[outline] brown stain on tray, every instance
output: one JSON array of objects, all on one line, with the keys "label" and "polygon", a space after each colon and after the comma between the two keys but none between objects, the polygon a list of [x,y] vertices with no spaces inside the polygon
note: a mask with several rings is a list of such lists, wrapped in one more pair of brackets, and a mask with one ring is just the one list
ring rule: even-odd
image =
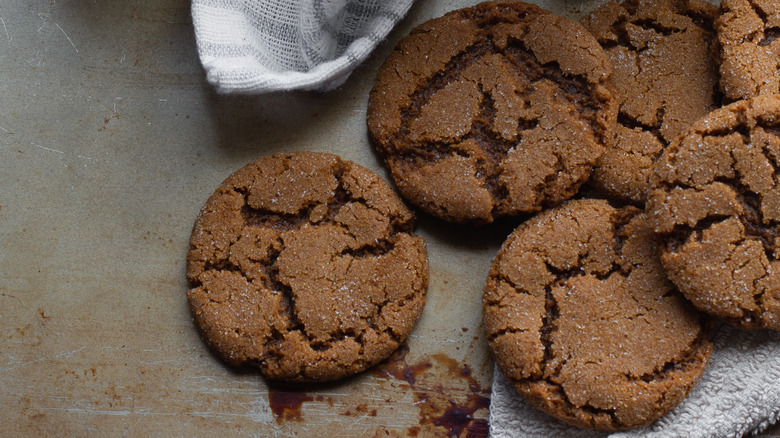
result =
[{"label": "brown stain on tray", "polygon": [[433,366],[430,360],[425,360],[416,364],[409,365],[406,361],[406,356],[409,351],[409,347],[404,343],[387,359],[375,369],[374,374],[377,377],[394,377],[395,379],[402,380],[413,386],[416,382],[418,375]]},{"label": "brown stain on tray", "polygon": [[316,399],[305,392],[284,388],[274,388],[269,386],[268,391],[269,404],[272,412],[277,423],[282,423],[286,421],[299,421],[303,419],[302,412],[302,406],[304,402],[314,401]]},{"label": "brown stain on tray", "polygon": [[[474,376],[470,366],[441,353],[426,355],[413,362],[406,358],[411,349],[404,343],[389,357],[369,371],[371,378],[382,386],[391,386],[407,394],[411,393],[413,404],[418,412],[417,424],[406,429],[403,436],[438,436],[476,438],[489,436],[487,416],[490,388],[483,388]],[[268,389],[269,405],[277,424],[305,421],[302,408],[306,402],[327,402],[330,407],[335,407],[332,398],[316,394],[317,390],[304,390],[295,386],[284,386],[270,385]],[[353,400],[338,414],[347,417],[355,416],[373,418],[381,417],[378,411],[391,408],[398,401],[394,396],[374,406],[369,399]],[[385,430],[378,421],[376,435],[399,436],[396,431]],[[355,382],[348,379],[337,385],[349,385]]]},{"label": "brown stain on tray", "polygon": [[407,431],[408,436],[438,436],[475,438],[488,436],[488,423],[486,418],[476,418],[476,413],[482,410],[486,417],[489,406],[489,388],[483,388],[473,376],[471,368],[444,354],[437,353],[426,357],[415,363],[408,363],[406,357],[409,352],[408,346],[404,345],[374,370],[375,377],[391,377],[407,383],[413,392],[414,404],[419,408],[419,425],[410,427]]}]

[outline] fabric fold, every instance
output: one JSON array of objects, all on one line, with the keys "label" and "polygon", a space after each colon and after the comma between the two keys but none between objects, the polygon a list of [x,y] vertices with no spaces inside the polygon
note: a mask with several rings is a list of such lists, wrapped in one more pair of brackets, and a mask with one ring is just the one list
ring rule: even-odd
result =
[{"label": "fabric fold", "polygon": [[192,16],[199,56],[206,73],[208,82],[224,93],[258,93],[297,90],[329,90],[341,85],[358,65],[366,59],[376,46],[404,16],[412,4],[412,0],[297,0],[192,0]]}]

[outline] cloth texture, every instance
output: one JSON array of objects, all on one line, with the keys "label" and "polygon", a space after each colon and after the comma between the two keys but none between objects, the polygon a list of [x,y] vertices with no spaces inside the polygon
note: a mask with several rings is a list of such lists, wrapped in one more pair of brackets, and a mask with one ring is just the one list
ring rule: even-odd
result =
[{"label": "cloth texture", "polygon": [[192,15],[199,56],[207,74],[207,80],[221,92],[256,93],[301,89],[328,90],[342,84],[357,65],[361,63],[407,12],[413,0],[192,0]]},{"label": "cloth texture", "polygon": [[686,399],[668,414],[649,426],[609,435],[605,433],[579,429],[555,420],[527,405],[497,368],[493,384],[490,411],[490,433],[493,438],[537,437],[562,436],[580,438],[601,437],[606,436],[623,438],[638,437],[666,438],[671,437],[740,437],[752,432],[761,432],[780,418],[780,333],[767,331],[743,331],[723,325],[713,340],[715,346],[711,359],[700,380]]}]

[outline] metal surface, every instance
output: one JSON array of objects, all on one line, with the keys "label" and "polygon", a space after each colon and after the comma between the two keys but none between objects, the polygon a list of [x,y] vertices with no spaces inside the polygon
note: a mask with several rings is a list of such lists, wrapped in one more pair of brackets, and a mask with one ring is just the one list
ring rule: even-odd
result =
[{"label": "metal surface", "polygon": [[[195,330],[185,298],[184,262],[190,229],[200,207],[222,179],[254,158],[282,150],[330,151],[385,174],[365,135],[365,106],[377,67],[392,46],[386,45],[339,90],[327,94],[294,93],[255,97],[217,96],[207,84],[196,53],[188,1],[45,1],[3,2],[0,11],[0,229],[0,417],[4,432],[30,436],[213,435],[224,432],[263,436],[326,433],[335,436],[363,436],[385,431],[403,435],[435,430],[485,430],[492,367],[479,326],[481,289],[490,257],[504,236],[459,229],[425,218],[419,230],[428,240],[432,272],[428,306],[406,346],[393,360],[355,378],[325,387],[271,388],[254,372],[234,372],[210,354]],[[404,24],[425,19],[418,8]]]},{"label": "metal surface", "polygon": [[[89,1],[85,0],[5,1],[0,4],[0,354],[0,436],[213,436],[219,434],[269,436],[309,435],[350,436],[485,434],[492,367],[480,325],[481,293],[490,260],[513,224],[476,229],[454,226],[423,216],[417,231],[427,238],[431,269],[428,304],[405,348],[381,365],[357,377],[333,384],[300,388],[269,387],[255,372],[235,372],[211,355],[195,330],[185,298],[184,260],[191,226],[201,205],[225,176],[261,155],[279,151],[306,150],[333,152],[387,176],[367,139],[364,107],[378,67],[396,41],[418,23],[468,2],[418,2],[388,40],[340,89],[326,94],[292,93],[250,97],[219,96],[207,85],[196,53],[188,0]],[[560,12],[576,16],[584,5],[560,1]]]}]

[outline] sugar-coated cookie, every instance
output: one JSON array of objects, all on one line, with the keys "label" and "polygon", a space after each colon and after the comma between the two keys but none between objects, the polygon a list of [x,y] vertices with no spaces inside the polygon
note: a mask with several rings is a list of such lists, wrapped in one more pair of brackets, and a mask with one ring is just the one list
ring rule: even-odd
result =
[{"label": "sugar-coated cookie", "polygon": [[701,376],[712,350],[699,313],[682,296],[666,278],[658,259],[653,233],[646,215],[634,207],[614,208],[606,200],[572,200],[540,213],[519,226],[504,243],[490,269],[483,300],[484,322],[491,350],[498,366],[517,391],[532,405],[563,421],[579,427],[611,431],[646,425],[661,417],[684,399]]},{"label": "sugar-coated cookie", "polygon": [[537,211],[571,197],[590,175],[593,166],[613,136],[618,99],[607,83],[611,72],[610,62],[596,40],[580,24],[524,2],[484,2],[423,23],[402,39],[380,69],[375,86],[370,93],[367,120],[370,135],[389,168],[397,188],[404,197],[424,211],[449,221],[464,223],[489,223],[498,217]]},{"label": "sugar-coated cookie", "polygon": [[720,104],[716,54],[712,47],[715,40],[714,22],[718,12],[717,7],[702,0],[627,0],[621,3],[608,2],[581,21],[603,46],[614,67],[612,82],[621,99],[615,141],[598,161],[592,176],[592,185],[608,197],[625,200],[640,205],[646,201],[653,164],[665,147],[695,121],[717,108]]},{"label": "sugar-coated cookie", "polygon": [[780,164],[780,96],[770,95],[736,102],[717,110],[695,123],[687,133],[668,147],[655,166],[653,188],[647,207],[661,241],[661,259],[669,277],[700,310],[713,314],[738,327],[780,329],[780,176],[777,169]]},{"label": "sugar-coated cookie", "polygon": [[330,154],[303,152],[263,157],[235,172],[219,186],[203,207],[193,227],[187,259],[187,277],[191,287],[187,295],[196,324],[213,350],[230,364],[256,366],[267,379],[298,382],[330,381],[359,372],[389,356],[407,337],[424,306],[428,280],[428,266],[425,242],[413,234],[414,215],[378,175],[356,164]]},{"label": "sugar-coated cookie", "polygon": [[723,91],[726,97],[732,100],[746,99],[763,94],[780,94],[780,39],[780,0],[723,0],[720,5],[721,13],[716,23],[716,28],[721,51],[720,80]]}]

